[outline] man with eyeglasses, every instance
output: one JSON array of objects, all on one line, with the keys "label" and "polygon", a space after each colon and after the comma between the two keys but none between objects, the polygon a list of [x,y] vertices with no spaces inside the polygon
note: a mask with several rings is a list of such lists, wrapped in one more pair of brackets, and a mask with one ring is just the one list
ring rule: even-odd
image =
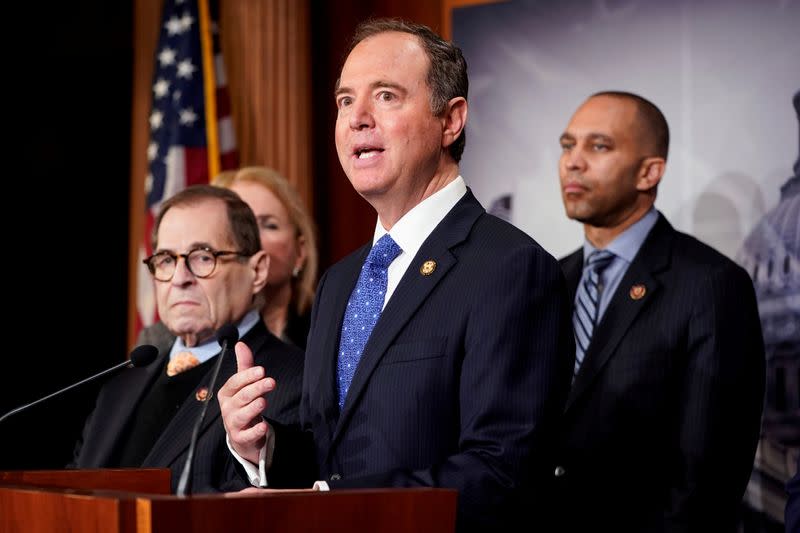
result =
[{"label": "man with eyeglasses", "polygon": [[242,340],[254,351],[256,363],[280,384],[262,408],[264,415],[289,425],[297,423],[303,368],[303,353],[270,334],[258,314],[263,303],[262,290],[267,278],[269,258],[261,249],[257,222],[250,208],[232,191],[202,184],[185,189],[164,202],[153,229],[153,255],[144,261],[153,277],[160,323],[145,329],[139,341],[157,345],[160,354],[152,364],[120,373],[101,390],[95,409],[76,448],[74,465],[79,468],[137,467],[169,467],[172,471],[172,490],[176,490],[193,428],[204,402],[210,401],[196,447],[192,482],[193,492],[210,492],[240,488],[232,471],[216,395],[217,390],[236,370],[236,362],[231,353],[221,366],[214,391],[207,390],[220,347],[214,335],[223,324],[235,324]]}]

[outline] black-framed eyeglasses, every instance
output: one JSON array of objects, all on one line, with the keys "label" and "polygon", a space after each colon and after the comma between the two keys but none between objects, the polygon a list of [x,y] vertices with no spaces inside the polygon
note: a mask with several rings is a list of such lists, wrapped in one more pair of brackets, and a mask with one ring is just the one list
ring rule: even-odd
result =
[{"label": "black-framed eyeglasses", "polygon": [[213,274],[217,265],[217,258],[226,255],[236,255],[242,257],[249,257],[248,255],[237,251],[216,251],[207,247],[193,249],[184,255],[166,251],[159,252],[143,260],[153,277],[159,281],[170,281],[175,273],[179,258],[183,258],[189,271],[197,278],[207,278]]}]

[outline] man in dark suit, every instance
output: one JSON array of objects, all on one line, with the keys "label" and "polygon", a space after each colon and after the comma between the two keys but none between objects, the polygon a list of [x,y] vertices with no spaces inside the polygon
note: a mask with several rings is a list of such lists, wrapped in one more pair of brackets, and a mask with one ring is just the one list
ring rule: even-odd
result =
[{"label": "man in dark suit", "polygon": [[676,231],[653,206],[666,163],[669,135],[665,117],[651,102],[631,93],[607,92],[593,95],[576,111],[561,138],[560,181],[567,216],[584,224],[585,240],[583,247],[560,261],[576,303],[573,317],[576,345],[574,380],[564,411],[558,451],[553,473],[558,501],[556,518],[566,530],[629,531],[731,531],[752,466],[759,430],[765,382],[764,348],[753,286],[744,269],[693,237]]},{"label": "man in dark suit", "polygon": [[[281,386],[274,394],[264,414],[286,424],[297,424],[303,365],[302,352],[281,342],[268,332],[259,315],[259,296],[267,278],[268,258],[261,249],[257,222],[250,208],[231,191],[211,186],[194,186],[186,189],[164,202],[155,224],[153,244],[155,252],[146,262],[155,281],[158,311],[162,322],[143,331],[140,340],[157,345],[160,354],[151,365],[124,371],[101,390],[94,412],[87,422],[82,439],[76,448],[75,466],[81,468],[121,467],[169,467],[172,471],[172,489],[176,488],[184,463],[192,431],[204,402],[217,395],[208,389],[220,348],[215,338],[215,331],[228,322],[236,325],[242,339],[255,353],[255,364],[265,366]],[[240,488],[225,442],[225,433],[219,417],[219,403],[214,400],[208,407],[196,448],[192,482],[194,493]],[[236,371],[235,359],[230,356],[222,362],[216,384],[216,390]]]},{"label": "man in dark suit", "polygon": [[[536,478],[528,472],[541,473],[556,421],[568,389],[572,355],[568,297],[557,262],[527,235],[484,211],[459,175],[458,163],[463,149],[467,107],[466,65],[460,50],[422,26],[394,21],[373,21],[360,26],[336,87],[336,144],[342,166],[355,190],[375,208],[378,218],[373,241],[329,269],[320,281],[307,348],[301,417],[314,442],[321,490],[363,487],[444,487],[458,489],[458,529],[499,530],[511,515],[513,499]],[[291,440],[263,422],[250,423],[260,405],[249,405],[272,385],[251,375],[237,345],[243,364],[220,393],[225,423],[234,450],[254,468],[267,436],[275,436],[273,467]],[[250,474],[253,483],[264,481]]]}]

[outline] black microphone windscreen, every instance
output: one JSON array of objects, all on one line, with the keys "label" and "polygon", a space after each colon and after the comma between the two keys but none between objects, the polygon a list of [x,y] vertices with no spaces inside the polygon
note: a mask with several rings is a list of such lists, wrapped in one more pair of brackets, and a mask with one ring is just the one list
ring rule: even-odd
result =
[{"label": "black microphone windscreen", "polygon": [[229,323],[222,326],[217,332],[216,337],[219,344],[221,345],[226,341],[229,348],[239,340],[239,336],[238,329],[232,324]]},{"label": "black microphone windscreen", "polygon": [[155,346],[149,345],[139,345],[130,353],[130,361],[134,367],[143,367],[153,362],[156,358],[158,354],[158,350]]}]

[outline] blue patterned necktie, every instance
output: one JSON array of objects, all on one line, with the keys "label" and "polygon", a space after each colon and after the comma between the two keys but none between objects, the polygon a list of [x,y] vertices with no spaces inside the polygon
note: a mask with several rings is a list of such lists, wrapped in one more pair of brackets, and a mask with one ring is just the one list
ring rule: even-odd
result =
[{"label": "blue patterned necktie", "polygon": [[576,355],[573,380],[577,374],[584,358],[585,353],[589,346],[594,328],[597,324],[602,290],[600,279],[603,271],[608,267],[615,257],[614,253],[604,250],[597,250],[590,254],[584,266],[584,274],[578,289],[574,308],[573,321],[576,345]]},{"label": "blue patterned necktie", "polygon": [[341,330],[337,369],[339,399],[339,407],[342,408],[353,377],[364,348],[371,333],[381,314],[387,288],[387,270],[389,265],[402,251],[388,233],[377,241],[371,250],[363,266],[356,285],[347,304]]}]

